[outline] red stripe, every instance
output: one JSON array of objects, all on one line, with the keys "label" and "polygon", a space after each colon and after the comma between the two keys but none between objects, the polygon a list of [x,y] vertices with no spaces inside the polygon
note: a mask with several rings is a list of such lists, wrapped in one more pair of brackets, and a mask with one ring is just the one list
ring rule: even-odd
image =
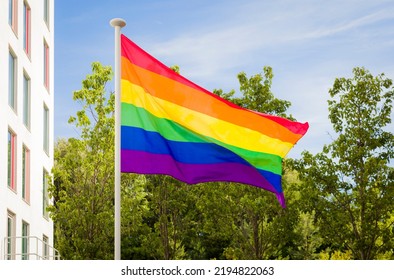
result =
[{"label": "red stripe", "polygon": [[240,110],[248,111],[269,119],[288,129],[292,132],[297,134],[304,135],[308,129],[309,125],[307,123],[303,124],[291,121],[287,119],[283,118],[245,109],[230,102],[214,94],[199,86],[180,75],[175,72],[152,56],[126,37],[127,36],[121,35],[121,55],[127,59],[132,63],[140,67],[188,86],[204,93],[220,101],[233,108]]}]

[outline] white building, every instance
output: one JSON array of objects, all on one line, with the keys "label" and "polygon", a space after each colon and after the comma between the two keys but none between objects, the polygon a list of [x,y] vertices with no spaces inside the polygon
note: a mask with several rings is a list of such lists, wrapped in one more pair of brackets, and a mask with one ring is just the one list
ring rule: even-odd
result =
[{"label": "white building", "polygon": [[0,0],[0,259],[53,259],[56,252],[53,248],[53,223],[45,210],[48,203],[46,174],[50,174],[53,164],[53,136],[54,86],[54,0]]}]

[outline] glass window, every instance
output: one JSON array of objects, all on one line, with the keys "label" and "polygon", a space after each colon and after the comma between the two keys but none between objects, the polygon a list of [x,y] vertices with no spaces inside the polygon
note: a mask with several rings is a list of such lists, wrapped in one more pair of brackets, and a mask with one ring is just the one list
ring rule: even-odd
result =
[{"label": "glass window", "polygon": [[9,130],[8,133],[8,154],[7,179],[7,183],[9,188],[15,190],[16,188],[16,140],[16,136],[13,132]]},{"label": "glass window", "polygon": [[47,236],[43,235],[43,254],[42,254],[44,259],[48,259],[49,257],[49,238]]},{"label": "glass window", "polygon": [[16,112],[16,75],[16,57],[12,51],[10,49],[9,56],[9,91],[8,98],[9,106],[15,110]]},{"label": "glass window", "polygon": [[48,108],[44,105],[43,116],[43,148],[46,153],[49,154],[49,112]]},{"label": "glass window", "polygon": [[45,41],[44,44],[44,74],[44,85],[49,91],[49,76],[50,78],[49,71],[49,47]]},{"label": "glass window", "polygon": [[30,79],[25,73],[23,76],[23,121],[25,126],[29,129],[30,129],[30,105],[31,101],[30,96]]},{"label": "glass window", "polygon": [[7,11],[9,11],[8,15],[9,13],[8,18],[9,19],[8,22],[9,24],[12,28],[13,20],[14,8],[13,3],[14,1],[12,0],[7,1],[9,2],[9,10]]},{"label": "glass window", "polygon": [[26,202],[30,202],[30,150],[25,146],[23,146],[22,163],[22,197]]},{"label": "glass window", "polygon": [[23,36],[23,43],[25,52],[30,56],[30,34],[31,30],[30,25],[31,27],[31,11],[29,6],[25,1],[24,4],[24,9],[23,11],[24,15]]},{"label": "glass window", "polygon": [[49,0],[44,0],[44,19],[45,23],[49,26]]},{"label": "glass window", "polygon": [[17,8],[18,8],[17,4],[17,0],[9,0],[9,24],[13,31],[17,34],[17,21],[18,23],[17,17],[18,13]]},{"label": "glass window", "polygon": [[21,246],[22,252],[21,259],[24,260],[28,260],[29,258],[29,224],[23,221],[22,224],[22,242]]},{"label": "glass window", "polygon": [[48,173],[45,169],[43,172],[43,216],[46,218],[48,218],[48,214],[47,207],[49,206],[48,189]]},{"label": "glass window", "polygon": [[6,259],[10,260],[15,259],[15,214],[8,212],[7,221],[7,236],[6,255],[7,255]]}]

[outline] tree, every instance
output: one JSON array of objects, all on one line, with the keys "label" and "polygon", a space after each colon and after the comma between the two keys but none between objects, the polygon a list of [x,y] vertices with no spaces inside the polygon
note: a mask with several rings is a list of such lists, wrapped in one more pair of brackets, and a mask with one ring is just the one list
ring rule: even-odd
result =
[{"label": "tree", "polygon": [[[61,139],[56,143],[55,152],[55,162],[53,170],[54,179],[49,191],[54,200],[54,205],[49,210],[55,225],[55,244],[64,259],[113,259],[114,220],[114,93],[107,94],[105,86],[112,79],[112,71],[110,66],[103,66],[96,61],[92,66],[92,74],[87,75],[86,79],[82,81],[82,88],[74,93],[73,98],[81,104],[82,108],[73,116],[68,121],[79,128],[81,133],[80,138]],[[141,186],[141,177],[124,174],[122,178],[122,191],[126,194],[122,198],[122,215],[125,220],[122,233],[127,236],[142,232],[147,232],[146,228],[141,227],[143,217],[147,210],[146,199],[146,194]],[[131,221],[135,227],[127,228]],[[138,246],[144,241],[140,241],[134,246]],[[129,238],[125,238],[125,243],[129,242]]]},{"label": "tree", "polygon": [[307,260],[318,259],[317,249],[322,244],[322,239],[320,235],[319,228],[314,224],[315,212],[313,211],[311,212],[301,212],[299,222],[295,230],[298,235],[299,235],[300,239],[298,247],[295,256],[297,258]]},{"label": "tree", "polygon": [[169,260],[180,259],[186,259],[185,247],[187,236],[187,232],[191,227],[189,215],[194,212],[192,197],[189,190],[193,187],[176,180],[169,176],[155,175],[146,175],[146,189],[149,194],[150,213],[147,221],[152,229],[152,232],[149,237],[155,243],[154,251],[150,258]]},{"label": "tree", "polygon": [[245,72],[241,72],[237,75],[240,87],[241,96],[235,96],[235,91],[233,90],[224,94],[222,90],[214,90],[214,93],[224,98],[241,107],[260,112],[268,114],[272,114],[294,120],[292,116],[286,114],[286,110],[290,107],[291,103],[288,101],[282,100],[275,97],[271,90],[272,82],[274,76],[272,68],[268,66],[265,66],[262,73],[256,74],[248,78]]},{"label": "tree", "polygon": [[316,156],[304,151],[303,157],[296,165],[301,179],[304,183],[302,192],[306,201],[308,201],[310,213],[315,210],[319,228],[325,243],[333,249],[343,251],[350,250],[354,259],[374,259],[379,255],[393,248],[394,233],[393,228],[394,222],[392,218],[394,209],[394,170],[389,164],[394,155],[394,134],[384,130],[391,121],[391,114],[394,91],[392,81],[381,74],[375,77],[365,68],[353,68],[354,78],[337,78],[329,92],[332,99],[328,101],[330,119],[337,137],[331,144],[324,146],[323,151]]},{"label": "tree", "polygon": [[113,251],[111,246],[113,238],[113,190],[108,186],[113,186],[113,163],[106,161],[114,154],[113,141],[113,118],[109,117],[113,111],[113,95],[107,100],[105,96],[105,86],[112,76],[112,68],[93,62],[92,67],[93,73],[82,82],[82,89],[74,92],[74,99],[82,104],[82,110],[78,111],[76,117],[70,117],[69,122],[75,124],[81,131],[80,139],[71,138],[66,141],[59,141],[55,150],[55,164],[53,169],[54,183],[49,190],[55,201],[54,207],[49,209],[55,224],[55,231],[56,245],[64,259],[107,259],[112,258]]},{"label": "tree", "polygon": [[[290,210],[281,209],[273,194],[257,188],[231,183],[225,192],[226,196],[232,195],[233,208],[232,212],[237,214],[231,216],[231,222],[233,226],[234,232],[224,254],[226,258],[245,259],[262,259],[283,258],[288,257],[289,250],[293,232],[298,216],[297,208],[289,207]],[[273,76],[272,67],[265,66],[262,73],[254,75],[249,78],[242,71],[238,76],[241,95],[235,97],[235,90],[225,94],[220,90],[213,91],[218,95],[242,107],[256,111],[294,119],[285,112],[292,103],[275,98],[271,90]],[[290,206],[293,201],[288,196],[288,205]]]},{"label": "tree", "polygon": [[[122,174],[121,177],[121,259],[148,259],[153,258],[154,254],[155,243],[152,239],[152,230],[146,221],[147,217],[151,216],[151,210],[148,198],[151,194],[146,190],[147,180],[144,175],[126,174]],[[114,189],[112,185],[110,189]]]}]

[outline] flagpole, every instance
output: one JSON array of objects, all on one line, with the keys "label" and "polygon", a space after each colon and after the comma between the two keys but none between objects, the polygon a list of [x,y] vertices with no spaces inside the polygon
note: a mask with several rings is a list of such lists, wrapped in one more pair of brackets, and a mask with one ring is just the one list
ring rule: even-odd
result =
[{"label": "flagpole", "polygon": [[121,91],[121,51],[120,40],[121,28],[125,26],[126,22],[120,18],[115,18],[110,21],[111,26],[115,28],[115,75],[114,79],[115,83],[115,184],[114,188],[115,196],[115,211],[114,242],[114,260],[121,260],[121,186],[120,179],[121,175],[120,166],[120,137],[121,133],[120,129],[121,115],[121,109],[120,111],[121,103],[120,93]]}]

